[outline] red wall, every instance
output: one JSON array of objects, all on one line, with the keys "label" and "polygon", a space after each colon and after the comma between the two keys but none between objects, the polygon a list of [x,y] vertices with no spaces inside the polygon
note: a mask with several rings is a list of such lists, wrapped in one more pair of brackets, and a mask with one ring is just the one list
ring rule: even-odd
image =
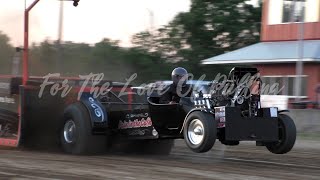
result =
[{"label": "red wall", "polygon": [[[315,90],[316,86],[320,83],[320,64],[314,63],[309,63],[304,65],[303,75],[308,75],[308,84],[307,93],[310,100],[316,100],[316,95]],[[296,65],[294,64],[267,64],[263,65],[255,65],[260,71],[260,72],[262,76],[269,75],[295,75],[296,73]]]},{"label": "red wall", "polygon": [[[282,24],[278,25],[268,25],[264,28],[265,30],[263,34],[261,36],[261,41],[281,41],[294,40],[298,40],[299,38],[298,33],[299,35],[299,24]],[[305,23],[304,28],[304,34],[303,39],[308,40],[320,39],[320,22],[316,22],[318,23]]]},{"label": "red wall", "polygon": [[[261,35],[261,41],[279,41],[296,40],[300,38],[298,36],[299,32],[299,23],[285,24],[272,25],[268,25],[268,12],[269,0],[265,0],[263,6],[262,18]],[[304,36],[303,38],[308,40],[315,39],[320,39],[320,22],[315,22],[313,23],[305,23],[304,26]]]}]

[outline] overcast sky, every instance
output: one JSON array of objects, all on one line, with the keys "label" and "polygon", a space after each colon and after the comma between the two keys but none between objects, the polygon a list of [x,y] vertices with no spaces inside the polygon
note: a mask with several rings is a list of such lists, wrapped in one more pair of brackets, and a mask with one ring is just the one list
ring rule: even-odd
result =
[{"label": "overcast sky", "polygon": [[[166,24],[178,13],[184,11],[188,11],[190,6],[190,0],[81,0],[78,7],[73,7],[72,2],[64,2],[64,25],[63,40],[69,41],[93,43],[98,42],[105,37],[113,39],[117,39],[122,41],[122,45],[126,46],[130,45],[130,39],[131,35],[150,28],[150,10],[154,15],[153,22],[156,27]],[[47,38],[53,40],[57,39],[58,29],[59,6],[60,2],[57,0],[41,0],[30,13],[30,42],[39,42]],[[16,46],[23,44],[23,20],[24,0],[0,0],[0,30],[9,35],[12,44]],[[27,5],[34,1],[35,0],[27,0]]]}]

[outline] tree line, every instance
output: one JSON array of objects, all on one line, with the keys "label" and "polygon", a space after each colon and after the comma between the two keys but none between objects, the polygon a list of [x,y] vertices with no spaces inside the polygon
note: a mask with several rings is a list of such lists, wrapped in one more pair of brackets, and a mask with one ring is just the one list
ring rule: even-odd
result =
[{"label": "tree line", "polygon": [[[65,76],[75,76],[91,73],[105,73],[105,79],[119,81],[123,81],[134,73],[139,74],[135,83],[150,82],[156,80],[170,79],[170,74],[173,68],[179,66],[185,67],[188,71],[199,78],[203,73],[207,75],[206,79],[213,78],[218,72],[225,73],[232,67],[229,66],[201,65],[200,61],[205,59],[253,44],[259,41],[260,35],[261,6],[255,7],[245,3],[245,0],[191,0],[191,6],[189,12],[182,12],[176,15],[173,20],[166,25],[158,29],[151,31],[144,31],[134,35],[132,38],[133,47],[121,47],[118,41],[105,38],[93,45],[84,43],[64,42],[60,43],[53,41],[46,40],[38,44],[33,44],[30,48],[30,71],[32,75],[42,76],[51,73],[58,72]],[[15,53],[15,48],[9,43],[10,39],[0,31],[0,72],[5,73],[10,73],[12,69],[12,58]]]}]

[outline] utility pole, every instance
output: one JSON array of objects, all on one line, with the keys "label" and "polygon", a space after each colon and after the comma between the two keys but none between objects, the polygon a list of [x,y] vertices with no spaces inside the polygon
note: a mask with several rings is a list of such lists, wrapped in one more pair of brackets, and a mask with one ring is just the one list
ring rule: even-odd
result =
[{"label": "utility pole", "polygon": [[305,1],[300,1],[300,6],[302,14],[301,14],[299,23],[298,38],[298,59],[296,65],[296,97],[297,95],[296,100],[299,101],[300,99],[299,95],[300,96],[302,96],[302,87],[302,83],[303,67],[304,49],[304,20],[305,8],[303,2]]},{"label": "utility pole", "polygon": [[64,8],[63,1],[60,1],[59,18],[58,32],[57,49],[58,50],[56,62],[56,72],[61,73],[62,73],[62,69],[61,63],[63,56],[63,49],[61,44],[63,33],[63,22],[64,12]]},{"label": "utility pole", "polygon": [[[149,36],[149,40],[153,45],[155,42],[153,38],[153,37],[155,34],[154,18],[154,14],[153,11],[148,8],[147,9],[147,10],[149,14],[149,26],[148,31],[151,36],[150,38]],[[151,48],[151,51],[155,51],[155,49],[153,48]]]},{"label": "utility pole", "polygon": [[13,57],[12,64],[12,66],[11,75],[16,76],[22,75],[20,73],[21,58],[21,54],[20,49],[22,48],[15,48],[17,49]]},{"label": "utility pole", "polygon": [[150,22],[148,23],[150,23],[149,27],[150,25],[149,30],[152,34],[153,33],[155,28],[154,21],[154,12],[152,10],[148,9],[147,9],[149,14]]}]

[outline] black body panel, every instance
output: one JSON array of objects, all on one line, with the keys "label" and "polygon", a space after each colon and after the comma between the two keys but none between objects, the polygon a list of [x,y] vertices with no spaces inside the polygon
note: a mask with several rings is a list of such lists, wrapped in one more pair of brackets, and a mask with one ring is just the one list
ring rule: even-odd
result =
[{"label": "black body panel", "polygon": [[262,117],[242,117],[241,112],[238,108],[234,107],[225,107],[225,139],[231,141],[241,141],[245,140],[254,141],[278,141],[278,117],[270,117],[266,112],[268,112],[268,108],[260,110],[266,113],[264,113]]},{"label": "black body panel", "polygon": [[19,134],[19,124],[20,126],[19,117],[19,108],[20,104],[19,87],[19,81],[21,81],[21,78],[8,76],[9,77],[2,77],[0,80],[0,145],[17,146],[18,144],[20,132]]},{"label": "black body panel", "polygon": [[188,113],[193,107],[191,104],[190,98],[181,98],[179,104],[158,104],[159,97],[151,97],[148,99],[149,103],[149,111],[151,115],[152,121],[155,128],[159,133],[161,138],[162,137],[180,137],[182,136],[181,131],[185,118]]},{"label": "black body panel", "polygon": [[59,146],[59,132],[63,124],[63,114],[65,106],[65,99],[58,96],[52,96],[48,90],[44,90],[43,94],[41,98],[38,97],[39,89],[34,86],[28,86],[27,88],[21,87],[20,91],[23,95],[23,103],[24,105],[22,111],[23,118],[22,123],[22,129],[21,144],[26,147],[40,148],[55,147]]}]

